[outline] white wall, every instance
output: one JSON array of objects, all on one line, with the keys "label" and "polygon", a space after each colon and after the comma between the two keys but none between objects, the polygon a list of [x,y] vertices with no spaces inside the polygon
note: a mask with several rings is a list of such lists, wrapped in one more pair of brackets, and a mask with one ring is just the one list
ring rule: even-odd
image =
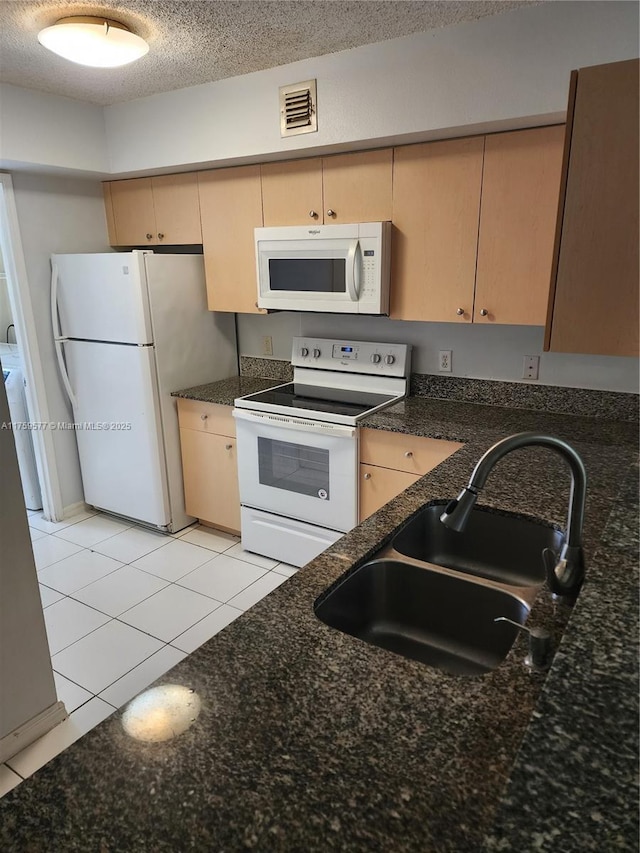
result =
[{"label": "white wall", "polygon": [[108,161],[103,107],[64,97],[47,94],[7,84],[0,84],[0,168],[7,170],[25,169],[36,171],[72,170],[78,173],[94,173],[107,176],[108,171]]},{"label": "white wall", "polygon": [[[471,22],[312,59],[248,75],[105,107],[106,128],[112,172],[117,173],[237,161],[242,158],[259,159],[296,152],[311,154],[332,147],[364,147],[394,140],[421,139],[562,120],[566,111],[569,76],[571,69],[638,56],[638,4],[631,2],[550,2]],[[319,132],[282,140],[279,134],[278,86],[317,77]]]},{"label": "white wall", "polygon": [[[33,309],[45,377],[50,417],[52,421],[73,422],[72,412],[59,378],[53,342],[50,311],[50,254],[55,253],[109,251],[102,189],[99,182],[50,176],[15,173],[13,179],[15,197]],[[75,436],[71,430],[54,432],[56,460],[64,506],[70,506],[84,499]]]},{"label": "white wall", "polygon": [[274,357],[289,360],[291,356],[291,340],[294,335],[311,335],[320,337],[409,343],[413,345],[413,371],[428,374],[438,373],[438,353],[440,349],[452,350],[452,376],[509,381],[522,381],[523,355],[540,355],[540,372],[537,384],[610,390],[637,393],[639,384],[639,367],[637,358],[610,357],[553,353],[542,353],[543,329],[538,327],[409,322],[379,317],[356,317],[282,312],[270,315],[238,315],[239,351],[241,355],[263,356],[263,336],[272,335]]}]

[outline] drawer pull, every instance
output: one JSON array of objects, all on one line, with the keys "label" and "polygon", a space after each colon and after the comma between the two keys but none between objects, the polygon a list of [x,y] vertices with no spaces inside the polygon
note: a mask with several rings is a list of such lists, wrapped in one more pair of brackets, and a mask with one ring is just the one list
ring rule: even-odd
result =
[{"label": "drawer pull", "polygon": [[208,414],[204,413],[200,415],[200,417],[202,421],[206,421],[208,417]]},{"label": "drawer pull", "polygon": [[227,451],[232,449],[233,447],[233,445],[231,444],[227,444],[226,443],[225,448]]},{"label": "drawer pull", "polygon": [[409,458],[413,457],[413,452],[409,450],[404,453],[405,458]]},{"label": "drawer pull", "polygon": [[364,479],[367,480],[371,479],[371,473],[365,473],[364,475]]}]

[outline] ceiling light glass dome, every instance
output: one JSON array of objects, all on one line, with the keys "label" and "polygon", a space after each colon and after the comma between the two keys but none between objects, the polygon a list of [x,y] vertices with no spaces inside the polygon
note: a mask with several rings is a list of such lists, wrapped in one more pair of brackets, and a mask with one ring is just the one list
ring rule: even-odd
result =
[{"label": "ceiling light glass dome", "polygon": [[68,60],[81,65],[104,68],[123,66],[144,56],[149,50],[148,44],[119,22],[103,18],[93,17],[67,17],[44,29],[38,35],[38,41],[46,48]]}]

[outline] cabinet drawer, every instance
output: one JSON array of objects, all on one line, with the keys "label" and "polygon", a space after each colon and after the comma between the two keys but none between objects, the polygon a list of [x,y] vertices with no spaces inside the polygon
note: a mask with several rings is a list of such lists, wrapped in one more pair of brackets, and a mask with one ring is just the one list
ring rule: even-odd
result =
[{"label": "cabinet drawer", "polygon": [[461,447],[461,443],[364,428],[360,432],[360,462],[405,472],[421,476],[434,468]]},{"label": "cabinet drawer", "polygon": [[235,437],[235,422],[232,415],[233,408],[229,406],[178,398],[178,416],[180,428],[227,436]]},{"label": "cabinet drawer", "polygon": [[399,494],[419,479],[420,475],[363,464],[359,464],[359,520],[362,521],[372,514],[394,497]]}]

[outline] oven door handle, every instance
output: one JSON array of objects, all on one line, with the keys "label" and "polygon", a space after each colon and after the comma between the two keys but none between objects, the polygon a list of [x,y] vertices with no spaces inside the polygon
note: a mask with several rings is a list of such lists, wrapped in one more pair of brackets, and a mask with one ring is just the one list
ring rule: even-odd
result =
[{"label": "oven door handle", "polygon": [[269,426],[280,429],[294,430],[300,432],[312,433],[339,438],[353,438],[356,434],[357,428],[344,425],[339,425],[321,422],[308,421],[277,414],[272,414],[264,412],[249,411],[235,408],[232,413],[237,420],[246,421],[258,425]]},{"label": "oven door handle", "polygon": [[359,240],[355,239],[351,243],[348,251],[346,268],[347,276],[347,288],[351,301],[356,302],[359,300],[360,290],[360,256],[359,249],[360,247]]}]

